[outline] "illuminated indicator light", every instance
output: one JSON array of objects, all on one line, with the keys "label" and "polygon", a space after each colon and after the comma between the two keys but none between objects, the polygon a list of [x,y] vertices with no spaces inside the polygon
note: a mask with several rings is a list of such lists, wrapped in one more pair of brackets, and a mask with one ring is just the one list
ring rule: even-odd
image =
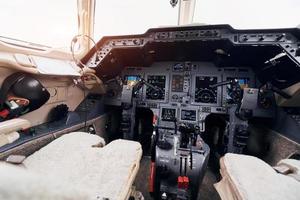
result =
[{"label": "illuminated indicator light", "polygon": [[158,116],[157,115],[153,115],[153,125],[156,125],[158,120]]},{"label": "illuminated indicator light", "polygon": [[5,118],[9,115],[9,110],[5,109],[0,112],[0,117]]},{"label": "illuminated indicator light", "polygon": [[178,176],[177,180],[178,188],[183,189],[188,189],[189,185],[189,178],[186,176]]},{"label": "illuminated indicator light", "polygon": [[189,185],[189,178],[186,176],[184,176],[183,179],[183,187],[184,189],[188,189]]},{"label": "illuminated indicator light", "polygon": [[178,184],[178,188],[183,188],[184,186],[184,180],[182,176],[178,176],[177,182]]}]

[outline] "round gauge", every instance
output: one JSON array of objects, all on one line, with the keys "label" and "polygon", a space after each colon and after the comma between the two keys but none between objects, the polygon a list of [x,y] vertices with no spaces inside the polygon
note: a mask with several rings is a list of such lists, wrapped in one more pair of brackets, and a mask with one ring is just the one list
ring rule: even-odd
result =
[{"label": "round gauge", "polygon": [[207,103],[216,103],[217,101],[217,96],[214,90],[206,89],[201,89],[197,91],[196,92],[196,96],[195,98],[196,102]]},{"label": "round gauge", "polygon": [[155,90],[151,88],[147,91],[147,93],[148,99],[157,100],[162,99],[164,98],[163,93],[159,90]]}]

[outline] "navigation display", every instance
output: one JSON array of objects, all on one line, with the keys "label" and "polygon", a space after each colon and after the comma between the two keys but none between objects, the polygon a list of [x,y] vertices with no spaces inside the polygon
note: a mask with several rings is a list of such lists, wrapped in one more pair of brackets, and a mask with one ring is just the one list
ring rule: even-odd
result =
[{"label": "navigation display", "polygon": [[196,121],[196,117],[197,111],[195,110],[182,109],[181,112],[181,120],[190,121]]}]

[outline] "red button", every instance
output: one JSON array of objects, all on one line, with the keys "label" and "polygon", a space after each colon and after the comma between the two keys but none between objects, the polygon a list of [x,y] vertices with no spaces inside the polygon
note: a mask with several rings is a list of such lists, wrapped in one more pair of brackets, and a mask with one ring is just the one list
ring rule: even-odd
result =
[{"label": "red button", "polygon": [[183,187],[184,189],[188,189],[189,185],[189,178],[186,176],[184,176],[183,179]]},{"label": "red button", "polygon": [[178,188],[183,188],[184,186],[184,180],[182,176],[178,176],[178,181],[177,179],[178,184]]},{"label": "red button", "polygon": [[9,114],[9,110],[5,109],[0,112],[0,116],[3,118],[6,118]]}]

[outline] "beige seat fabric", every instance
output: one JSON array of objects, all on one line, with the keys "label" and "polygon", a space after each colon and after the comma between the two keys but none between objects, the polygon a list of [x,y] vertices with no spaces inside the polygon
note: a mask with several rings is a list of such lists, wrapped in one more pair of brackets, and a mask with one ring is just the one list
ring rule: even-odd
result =
[{"label": "beige seat fabric", "polygon": [[255,157],[243,155],[231,154],[226,154],[220,161],[220,171],[222,176],[222,180],[218,183],[214,185],[222,199],[223,200],[283,200],[296,200],[300,199],[300,182],[291,177],[277,173],[273,168],[263,161]]},{"label": "beige seat fabric", "polygon": [[95,135],[91,135],[86,133],[77,132],[62,136],[27,158],[24,162],[25,167],[30,171],[43,175],[54,177],[59,181],[60,180],[71,185],[79,190],[87,191],[89,195],[94,199],[99,199],[108,198],[111,200],[123,200],[127,198],[130,192],[130,189],[138,170],[142,152],[141,145],[136,142],[124,140],[116,140],[101,148],[91,146],[103,141],[101,138]]},{"label": "beige seat fabric", "polygon": [[80,200],[84,200],[91,199],[88,193],[83,190],[79,190],[73,187],[70,184],[64,183],[55,178],[46,177],[29,171],[21,167],[14,166],[14,165],[1,162],[0,165],[0,199],[3,200],[69,200],[73,199]]},{"label": "beige seat fabric", "polygon": [[299,160],[291,159],[284,159],[280,161],[277,165],[278,166],[284,166],[288,168],[288,173],[287,175],[292,177],[299,181],[300,181],[300,162]]}]

